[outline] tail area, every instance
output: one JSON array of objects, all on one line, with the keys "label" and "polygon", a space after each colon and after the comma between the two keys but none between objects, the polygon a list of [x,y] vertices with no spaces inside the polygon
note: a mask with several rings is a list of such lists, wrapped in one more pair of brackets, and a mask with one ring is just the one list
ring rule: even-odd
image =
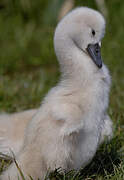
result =
[{"label": "tail area", "polygon": [[6,114],[0,115],[0,155],[2,158],[3,154],[10,156],[12,156],[12,152],[13,153],[16,155],[20,150],[23,144],[24,139],[24,135],[25,129],[27,125],[27,124],[32,118],[36,112],[38,110],[32,109],[34,110],[30,110],[18,113],[10,114],[11,115]]}]

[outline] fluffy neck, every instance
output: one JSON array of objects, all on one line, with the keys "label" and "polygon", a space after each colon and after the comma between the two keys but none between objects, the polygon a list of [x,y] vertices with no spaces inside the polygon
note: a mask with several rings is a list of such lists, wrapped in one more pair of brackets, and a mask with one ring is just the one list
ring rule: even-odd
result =
[{"label": "fluffy neck", "polygon": [[56,32],[54,40],[55,51],[60,65],[61,75],[62,82],[67,85],[71,85],[73,81],[73,87],[74,85],[74,84],[79,86],[84,85],[90,81],[93,76],[94,72],[96,72],[98,68],[96,67],[88,55],[78,48],[71,38],[63,33],[63,36],[59,36]]}]

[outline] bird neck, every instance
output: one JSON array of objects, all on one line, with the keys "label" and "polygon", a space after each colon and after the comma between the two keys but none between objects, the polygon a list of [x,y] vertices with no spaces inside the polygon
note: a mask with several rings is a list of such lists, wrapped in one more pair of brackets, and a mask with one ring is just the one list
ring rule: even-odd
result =
[{"label": "bird neck", "polygon": [[70,84],[81,85],[90,80],[92,76],[94,71],[96,71],[96,67],[95,66],[88,55],[78,48],[73,41],[73,40],[68,37],[59,37],[59,39],[55,39],[54,43],[55,47],[55,51],[60,65],[61,77],[62,82],[63,82],[66,84]]}]

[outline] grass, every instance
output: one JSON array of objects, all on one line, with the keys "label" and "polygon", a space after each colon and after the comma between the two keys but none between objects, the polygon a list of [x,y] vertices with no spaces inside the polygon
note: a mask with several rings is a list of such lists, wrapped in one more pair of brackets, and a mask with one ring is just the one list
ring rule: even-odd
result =
[{"label": "grass", "polygon": [[[57,20],[56,16],[62,1],[59,4],[57,0],[53,0],[50,5],[48,0],[41,0],[34,1],[29,0],[25,1],[21,0],[17,1],[15,0],[11,1],[8,0],[4,1],[0,1],[0,112],[11,112],[20,111],[31,108],[35,108],[39,106],[42,99],[51,87],[55,85],[59,77],[59,73],[58,66],[53,47],[53,34]],[[70,172],[61,174],[59,169],[52,173],[50,179],[67,180],[80,180],[84,179],[89,180],[123,180],[124,178],[124,70],[123,66],[124,56],[124,33],[123,29],[124,9],[124,2],[120,0],[106,1],[106,4],[108,9],[109,15],[107,19],[107,31],[102,46],[102,54],[104,61],[109,68],[112,76],[112,85],[110,97],[110,102],[109,113],[114,123],[114,137],[110,143],[105,142],[99,149],[91,163],[84,169],[78,172],[74,170]],[[90,0],[79,0],[75,2],[75,6],[83,5],[88,6],[93,8],[97,8],[95,2]],[[0,167],[0,172],[5,168],[2,160]],[[53,4],[57,7],[55,12],[53,14]]]}]

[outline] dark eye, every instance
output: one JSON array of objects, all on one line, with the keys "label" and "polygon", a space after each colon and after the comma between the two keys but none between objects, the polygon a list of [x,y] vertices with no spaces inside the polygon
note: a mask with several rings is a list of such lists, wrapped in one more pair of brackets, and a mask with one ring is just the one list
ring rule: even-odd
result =
[{"label": "dark eye", "polygon": [[92,35],[95,36],[95,30],[92,30]]}]

